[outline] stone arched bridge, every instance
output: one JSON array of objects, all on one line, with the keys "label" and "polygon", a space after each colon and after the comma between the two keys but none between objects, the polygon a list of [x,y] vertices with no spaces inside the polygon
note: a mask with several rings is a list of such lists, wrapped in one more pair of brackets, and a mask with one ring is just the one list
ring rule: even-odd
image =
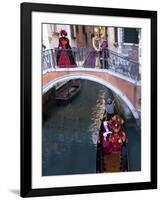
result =
[{"label": "stone arched bridge", "polygon": [[55,71],[49,72],[43,75],[43,94],[47,92],[49,90],[56,84],[62,81],[74,79],[85,79],[97,82],[104,85],[109,88],[123,99],[128,106],[132,112],[135,118],[138,119],[139,117],[138,110],[140,109],[141,87],[137,82],[124,77],[119,76],[109,71],[110,72],[102,72],[87,70],[75,71],[71,71],[67,70],[69,71]]}]

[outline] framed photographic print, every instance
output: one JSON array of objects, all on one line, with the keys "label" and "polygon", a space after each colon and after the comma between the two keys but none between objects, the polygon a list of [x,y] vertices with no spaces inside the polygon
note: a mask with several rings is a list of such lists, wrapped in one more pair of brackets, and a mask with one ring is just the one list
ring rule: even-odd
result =
[{"label": "framed photographic print", "polygon": [[21,197],[27,197],[34,196],[105,192],[148,189],[157,189],[157,183],[157,11],[151,11],[75,6],[26,3],[21,3],[21,10]]}]

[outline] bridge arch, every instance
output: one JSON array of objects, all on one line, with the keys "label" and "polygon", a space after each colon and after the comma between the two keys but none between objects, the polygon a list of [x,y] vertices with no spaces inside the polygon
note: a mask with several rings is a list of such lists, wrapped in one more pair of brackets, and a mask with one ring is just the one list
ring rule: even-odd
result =
[{"label": "bridge arch", "polygon": [[80,74],[70,74],[62,76],[63,77],[56,78],[48,83],[48,84],[43,87],[43,94],[45,93],[53,87],[58,83],[65,81],[76,79],[83,79],[93,81],[101,84],[110,89],[115,93],[127,104],[133,115],[136,120],[140,119],[139,118],[139,115],[136,109],[133,105],[131,101],[129,99],[123,92],[106,80],[97,77],[93,75],[82,74],[78,73]]}]

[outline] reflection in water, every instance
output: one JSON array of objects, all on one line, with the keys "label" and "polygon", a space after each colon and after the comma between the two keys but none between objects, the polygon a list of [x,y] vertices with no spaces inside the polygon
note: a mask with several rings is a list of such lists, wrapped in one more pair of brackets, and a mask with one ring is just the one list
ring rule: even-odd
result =
[{"label": "reflection in water", "polygon": [[99,98],[96,102],[96,104],[94,108],[92,110],[92,114],[91,123],[89,127],[89,130],[88,130],[91,134],[92,143],[96,145],[97,144],[98,134],[100,127],[101,123],[100,125],[100,120],[102,117],[100,116],[102,116],[104,112],[105,102],[105,91],[104,91],[100,89],[99,92],[98,96]]},{"label": "reflection in water", "polygon": [[[43,161],[42,172],[42,176],[53,175],[79,174],[86,173],[96,173],[96,148],[97,136],[99,131],[100,125],[100,118],[104,111],[103,108],[104,108],[105,100],[111,94],[110,90],[101,85],[97,83],[85,80],[82,80],[82,87],[81,91],[77,97],[69,104],[64,106],[58,106],[54,105],[50,111],[48,120],[43,124],[42,143],[42,148],[43,152],[42,157]],[[138,162],[132,161],[132,169],[136,170],[140,166],[138,158]],[[134,140],[135,140],[136,131],[134,130],[130,132]],[[132,146],[140,152],[136,140],[136,146],[134,145]],[[140,141],[140,137],[138,137],[137,141]],[[132,157],[134,155],[129,155]]]}]

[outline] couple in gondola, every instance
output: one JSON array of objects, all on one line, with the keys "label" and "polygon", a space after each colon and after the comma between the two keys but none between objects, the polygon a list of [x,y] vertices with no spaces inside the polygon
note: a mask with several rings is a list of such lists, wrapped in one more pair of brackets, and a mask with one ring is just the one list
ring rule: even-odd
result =
[{"label": "couple in gondola", "polygon": [[113,100],[109,98],[107,101],[107,103],[105,106],[105,113],[104,117],[102,121],[101,134],[102,145],[105,152],[105,153],[109,153],[121,151],[123,144],[128,142],[127,136],[124,131],[123,125],[124,121],[118,114],[115,114],[115,105]]},{"label": "couple in gondola", "polygon": [[123,145],[127,143],[128,141],[126,133],[125,134],[123,126],[124,120],[118,115],[114,115],[110,121],[105,121],[103,122],[104,130],[102,133],[102,145],[105,153],[120,152],[121,152]]}]

